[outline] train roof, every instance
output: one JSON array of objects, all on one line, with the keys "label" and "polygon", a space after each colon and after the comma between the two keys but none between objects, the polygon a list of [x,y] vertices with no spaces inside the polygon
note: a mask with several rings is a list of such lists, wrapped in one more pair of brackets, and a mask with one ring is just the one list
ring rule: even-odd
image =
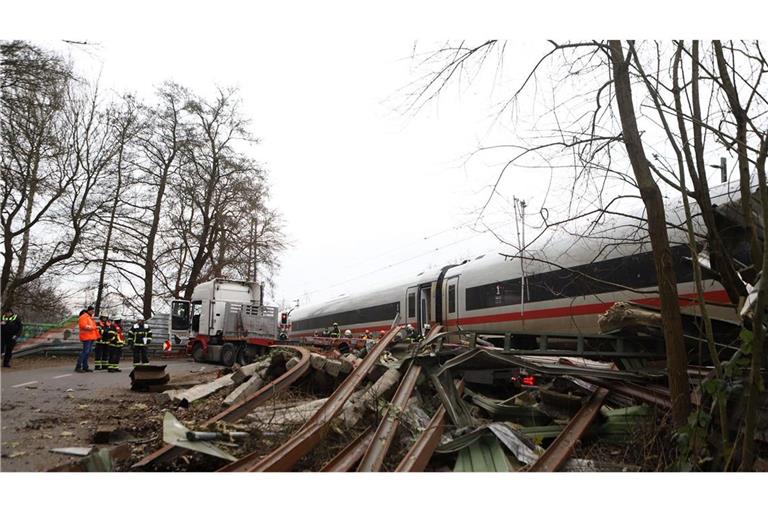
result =
[{"label": "train roof", "polygon": [[[605,215],[599,224],[590,223],[587,230],[583,222],[580,229],[578,223],[547,230],[526,248],[524,267],[527,275],[583,264],[587,262],[607,260],[650,250],[650,244],[646,236],[644,206],[638,201],[625,212],[636,219],[616,214]],[[400,300],[406,287],[436,281],[441,269],[431,269],[412,276],[368,286],[368,291],[346,294],[330,300],[297,308],[292,315],[292,320],[309,317],[331,314],[349,309],[351,302],[358,308],[379,305],[385,302]],[[449,269],[446,273],[446,279],[460,274],[463,285],[470,286],[494,281],[501,275],[509,276],[509,266],[520,269],[520,261],[517,249],[511,246],[502,246],[498,251],[482,254]],[[726,209],[737,207],[740,196],[739,183],[732,181],[709,187],[713,205],[717,208]],[[686,243],[682,200],[679,196],[665,202],[668,222],[682,229],[670,229],[670,243]],[[641,239],[635,243],[627,244],[626,239]],[[691,206],[695,215],[697,208],[696,203],[692,201]]]},{"label": "train roof", "polygon": [[361,308],[378,305],[387,302],[394,302],[399,300],[407,287],[435,281],[440,273],[440,269],[429,269],[412,276],[406,276],[399,279],[378,285],[368,285],[367,290],[355,293],[346,293],[324,302],[297,307],[291,315],[291,321],[304,318],[331,314],[348,310],[350,302],[354,303],[356,308]]}]

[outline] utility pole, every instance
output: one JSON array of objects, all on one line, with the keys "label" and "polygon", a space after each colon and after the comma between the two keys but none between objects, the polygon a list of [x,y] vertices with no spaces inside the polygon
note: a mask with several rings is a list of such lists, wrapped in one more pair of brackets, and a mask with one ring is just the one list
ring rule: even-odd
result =
[{"label": "utility pole", "polygon": [[721,157],[720,160],[720,164],[718,165],[711,165],[708,167],[715,168],[719,168],[721,172],[720,179],[721,179],[721,183],[726,183],[727,181],[727,167],[726,163],[727,161],[725,157]]},{"label": "utility pole", "polygon": [[258,273],[257,265],[258,257],[258,224],[257,217],[253,216],[251,223],[251,242],[249,245],[249,259],[252,263],[253,267],[249,264],[249,280],[255,282],[257,281]]},{"label": "utility pole", "polygon": [[725,183],[727,180],[727,176],[726,159],[725,157],[721,157],[720,161],[721,177],[721,183]]}]

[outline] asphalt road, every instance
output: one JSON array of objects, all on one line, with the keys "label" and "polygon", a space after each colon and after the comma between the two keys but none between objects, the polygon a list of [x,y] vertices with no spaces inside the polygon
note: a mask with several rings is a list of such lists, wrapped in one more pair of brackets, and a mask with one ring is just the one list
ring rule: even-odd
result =
[{"label": "asphalt road", "polygon": [[[103,371],[88,373],[74,373],[74,358],[59,361],[50,359],[14,361],[14,367],[0,369],[0,436],[2,457],[0,471],[40,471],[68,461],[73,457],[49,453],[49,448],[57,447],[90,445],[95,425],[108,420],[115,410],[132,410],[134,403],[153,399],[148,394],[130,391],[130,372],[133,366],[131,361],[121,363],[121,374]],[[152,364],[166,364],[171,381],[221,369],[221,366],[198,363],[185,359],[152,360]],[[130,414],[135,418],[141,415],[141,408]]]},{"label": "asphalt road", "polygon": [[[17,398],[34,399],[40,398],[51,392],[60,392],[69,388],[79,387],[85,390],[103,390],[111,387],[124,388],[130,385],[129,373],[134,366],[129,362],[120,364],[121,373],[111,373],[104,371],[95,371],[91,373],[75,373],[72,362],[68,361],[55,366],[32,368],[2,368],[0,375],[1,396],[3,401],[7,399],[13,400]],[[172,378],[176,376],[186,375],[191,371],[203,368],[222,368],[218,366],[198,363],[188,360],[168,359],[170,360],[155,361],[151,364],[167,364],[166,370]],[[27,395],[26,391],[34,391],[32,395]]]}]

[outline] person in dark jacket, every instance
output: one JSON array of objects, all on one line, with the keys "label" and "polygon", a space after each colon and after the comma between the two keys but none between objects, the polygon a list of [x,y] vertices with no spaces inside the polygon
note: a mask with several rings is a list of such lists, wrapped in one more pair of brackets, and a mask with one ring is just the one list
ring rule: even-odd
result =
[{"label": "person in dark jacket", "polygon": [[152,340],[152,333],[150,328],[145,324],[144,319],[138,319],[136,324],[134,324],[128,333],[127,340],[129,344],[133,347],[133,359],[134,365],[143,365],[149,363],[147,350],[147,346]]},{"label": "person in dark jacket", "polygon": [[6,307],[3,312],[0,330],[0,334],[3,356],[3,367],[10,367],[10,363],[13,351],[18,337],[21,333],[22,329],[22,323],[18,316],[13,312],[11,308]]},{"label": "person in dark jacket", "polygon": [[108,357],[108,372],[121,372],[119,365],[123,347],[125,344],[125,338],[122,329],[120,319],[117,319],[112,322],[112,328],[115,334],[111,339],[109,346]]},{"label": "person in dark jacket", "polygon": [[101,315],[97,324],[99,330],[100,338],[96,340],[94,352],[94,365],[95,370],[108,370],[108,365],[109,347],[116,335],[111,322],[107,315]]}]

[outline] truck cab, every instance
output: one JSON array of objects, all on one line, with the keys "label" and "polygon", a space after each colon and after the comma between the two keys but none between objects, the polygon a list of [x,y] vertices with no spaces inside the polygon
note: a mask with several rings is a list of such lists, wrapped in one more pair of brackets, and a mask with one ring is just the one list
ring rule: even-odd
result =
[{"label": "truck cab", "polygon": [[187,351],[197,361],[215,362],[230,366],[236,362],[240,364],[247,364],[275,342],[277,335],[277,308],[262,305],[262,288],[258,283],[217,278],[195,287],[190,301],[178,299],[172,301],[169,325],[171,337],[175,340],[187,340]]}]

